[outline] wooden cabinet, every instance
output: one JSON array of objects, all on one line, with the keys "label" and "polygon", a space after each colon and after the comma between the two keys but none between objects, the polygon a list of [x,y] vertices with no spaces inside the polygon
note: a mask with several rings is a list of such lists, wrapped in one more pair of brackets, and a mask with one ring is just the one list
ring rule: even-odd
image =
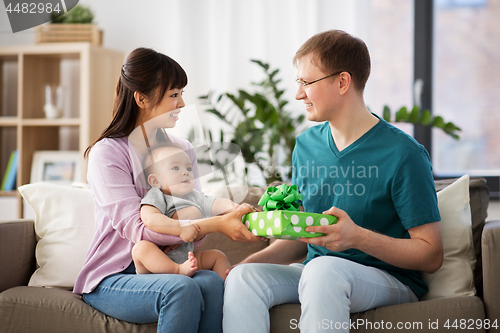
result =
[{"label": "wooden cabinet", "polygon": [[[80,152],[82,169],[81,179],[86,180],[86,163],[83,158],[83,152],[98,136],[110,122],[116,85],[124,59],[124,54],[87,43],[55,43],[23,46],[0,47],[0,177],[4,176],[10,153],[17,148],[19,156],[17,179],[17,186],[29,184],[34,151],[44,150],[65,150],[69,147]],[[69,67],[72,77],[63,87],[63,96],[73,101],[71,109],[59,118],[47,119],[43,109],[45,102],[45,85],[60,86]],[[0,192],[0,197],[13,196],[18,198],[18,216],[22,217],[22,200],[18,191],[6,192]]]}]

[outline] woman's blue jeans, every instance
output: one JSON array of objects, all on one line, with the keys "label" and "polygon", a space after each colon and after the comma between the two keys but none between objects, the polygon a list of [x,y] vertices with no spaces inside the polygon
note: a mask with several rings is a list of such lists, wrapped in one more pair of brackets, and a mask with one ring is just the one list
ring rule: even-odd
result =
[{"label": "woman's blue jeans", "polygon": [[224,283],[218,274],[212,271],[205,270],[196,272],[193,277],[176,274],[135,274],[135,268],[132,263],[125,271],[105,278],[92,292],[83,295],[83,299],[91,306],[109,316],[122,320],[135,323],[147,323],[158,322],[157,331],[162,333],[173,332],[205,332],[209,333],[222,332],[222,311]]}]

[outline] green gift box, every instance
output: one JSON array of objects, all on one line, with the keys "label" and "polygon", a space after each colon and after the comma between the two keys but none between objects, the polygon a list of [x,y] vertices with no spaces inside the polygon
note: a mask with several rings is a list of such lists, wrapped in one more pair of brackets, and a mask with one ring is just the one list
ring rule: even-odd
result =
[{"label": "green gift box", "polygon": [[312,213],[275,210],[276,211],[258,212],[251,213],[243,216],[243,222],[252,233],[257,236],[262,236],[270,238],[289,239],[297,239],[300,237],[314,237],[323,236],[326,234],[305,231],[306,227],[311,226],[330,225],[336,223],[338,219],[334,216]]},{"label": "green gift box", "polygon": [[297,239],[300,237],[314,237],[323,236],[326,234],[305,231],[306,227],[311,226],[330,225],[336,223],[338,218],[334,216],[312,213],[300,212],[299,205],[297,201],[302,199],[302,195],[298,191],[296,185],[290,186],[283,184],[277,187],[269,187],[261,198],[258,204],[263,206],[264,212],[255,212],[243,216],[243,222],[252,233],[257,236],[262,236],[270,238],[293,239]]}]

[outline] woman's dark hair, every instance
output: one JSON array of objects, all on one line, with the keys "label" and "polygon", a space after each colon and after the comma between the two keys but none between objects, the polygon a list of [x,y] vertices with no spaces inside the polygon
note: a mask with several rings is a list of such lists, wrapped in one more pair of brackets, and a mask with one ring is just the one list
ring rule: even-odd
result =
[{"label": "woman's dark hair", "polygon": [[135,91],[139,92],[154,102],[155,106],[159,104],[167,90],[176,88],[181,89],[187,85],[187,76],[184,70],[176,61],[165,55],[148,48],[137,48],[129,54],[121,70],[121,75],[118,81],[113,109],[113,118],[110,124],[101,134],[95,142],[86,149],[84,156],[87,157],[91,149],[96,143],[105,138],[114,138],[128,136],[134,129],[138,115],[138,108],[134,96]]}]

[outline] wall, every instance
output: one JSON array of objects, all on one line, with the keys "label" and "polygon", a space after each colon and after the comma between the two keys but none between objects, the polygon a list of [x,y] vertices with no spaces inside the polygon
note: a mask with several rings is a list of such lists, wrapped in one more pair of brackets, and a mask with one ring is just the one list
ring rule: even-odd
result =
[{"label": "wall", "polygon": [[[334,28],[345,30],[363,39],[369,44],[370,6],[371,0],[304,0],[169,0],[163,1],[143,0],[80,0],[81,4],[90,6],[95,14],[95,22],[104,32],[104,47],[118,50],[127,54],[137,47],[151,47],[176,59],[185,69],[189,77],[189,84],[185,89],[184,98],[187,105],[195,104],[197,108],[196,121],[199,127],[203,124],[217,134],[221,126],[215,118],[207,116],[198,97],[209,92],[235,91],[240,88],[252,89],[251,83],[262,80],[262,71],[250,59],[262,60],[281,70],[282,88],[286,89],[285,97],[290,101],[289,110],[298,113],[304,112],[303,102],[293,100],[296,90],[295,69],[292,63],[293,54],[305,40],[318,32]],[[34,44],[34,29],[12,34],[6,13],[2,8],[0,12],[0,45]],[[72,66],[68,64],[70,78],[61,78],[66,82],[72,82]],[[76,104],[72,101],[66,104],[66,114]],[[186,128],[178,125],[176,129],[179,134],[185,134]],[[70,92],[70,96],[78,95]]]},{"label": "wall", "polygon": [[[95,13],[95,21],[104,32],[104,47],[121,51],[127,54],[138,46],[151,47],[176,59],[187,71],[190,81],[186,88],[185,97],[187,104],[198,103],[198,96],[205,94],[212,88],[221,91],[234,90],[239,87],[250,87],[249,82],[261,79],[260,72],[249,60],[254,59],[264,60],[281,69],[284,87],[288,89],[288,96],[293,99],[295,88],[295,71],[291,61],[296,50],[307,38],[320,31],[334,28],[343,29],[368,41],[369,26],[368,17],[370,0],[341,1],[323,0],[310,0],[306,2],[299,0],[246,0],[242,1],[224,0],[168,0],[164,1],[142,0],[81,0],[80,3],[91,7]],[[11,33],[6,12],[0,9],[0,45],[25,44],[34,44],[34,28],[15,34]]]}]

